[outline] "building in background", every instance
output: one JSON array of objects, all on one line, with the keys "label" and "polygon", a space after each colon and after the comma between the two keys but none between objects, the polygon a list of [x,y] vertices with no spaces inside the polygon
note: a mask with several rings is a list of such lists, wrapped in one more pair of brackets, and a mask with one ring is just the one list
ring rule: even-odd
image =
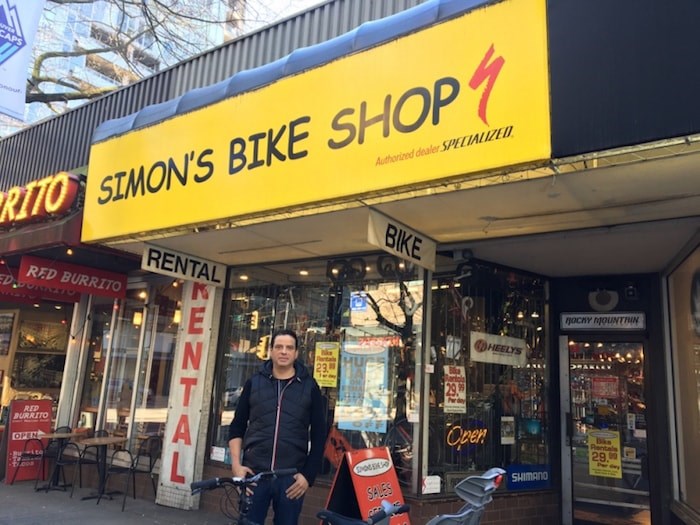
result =
[{"label": "building in background", "polygon": [[[177,7],[178,16],[174,16],[157,2],[145,4],[149,7],[101,0],[89,3],[57,4],[48,0],[38,30],[28,73],[29,83],[39,84],[40,91],[50,96],[56,93],[66,94],[64,99],[26,104],[25,123],[4,116],[0,117],[0,137],[18,131],[27,125],[63,112],[85,102],[87,98],[71,99],[72,94],[78,92],[98,94],[133,83],[197,54],[240,36],[244,30],[247,0],[186,0]],[[258,9],[253,13],[255,21],[259,19],[260,13]]]}]

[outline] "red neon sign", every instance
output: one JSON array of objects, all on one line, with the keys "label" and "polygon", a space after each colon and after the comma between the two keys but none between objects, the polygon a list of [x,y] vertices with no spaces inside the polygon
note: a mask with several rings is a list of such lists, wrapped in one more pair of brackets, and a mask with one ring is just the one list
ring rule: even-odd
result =
[{"label": "red neon sign", "polygon": [[16,186],[11,188],[5,193],[0,193],[0,227],[20,224],[49,216],[59,216],[65,214],[72,207],[76,200],[80,186],[80,181],[76,176],[66,172],[59,173],[28,183],[25,187]]}]

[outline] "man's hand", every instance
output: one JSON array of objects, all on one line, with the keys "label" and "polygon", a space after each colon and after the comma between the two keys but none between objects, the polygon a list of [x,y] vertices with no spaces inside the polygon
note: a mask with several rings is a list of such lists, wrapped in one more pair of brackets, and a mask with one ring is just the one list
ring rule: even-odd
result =
[{"label": "man's hand", "polygon": [[244,477],[251,476],[255,473],[248,467],[239,464],[237,465],[232,465],[232,471],[233,477],[239,477],[243,478]]},{"label": "man's hand", "polygon": [[[255,473],[251,469],[245,466],[239,465],[232,465],[232,471],[233,477],[245,478],[246,477],[251,476]],[[255,485],[251,485],[246,487],[246,491],[249,496],[253,494],[252,487]]]},{"label": "man's hand", "polygon": [[305,477],[300,473],[294,475],[295,482],[286,490],[286,495],[288,499],[292,500],[302,498],[305,494],[309,487],[309,484]]}]

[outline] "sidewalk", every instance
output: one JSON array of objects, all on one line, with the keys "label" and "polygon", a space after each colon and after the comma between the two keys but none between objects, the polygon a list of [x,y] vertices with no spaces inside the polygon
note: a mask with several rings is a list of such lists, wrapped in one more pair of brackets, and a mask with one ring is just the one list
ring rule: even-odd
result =
[{"label": "sidewalk", "polygon": [[187,511],[156,505],[152,499],[135,499],[128,495],[124,512],[121,511],[122,495],[114,496],[113,500],[103,499],[98,506],[95,499],[82,501],[81,497],[90,494],[91,489],[86,487],[82,489],[76,488],[73,497],[69,496],[70,492],[56,491],[34,492],[34,481],[19,481],[10,486],[0,481],[0,525],[114,525],[118,524],[141,525],[151,524],[168,525],[226,525],[230,521],[222,514],[214,514],[199,510]]}]

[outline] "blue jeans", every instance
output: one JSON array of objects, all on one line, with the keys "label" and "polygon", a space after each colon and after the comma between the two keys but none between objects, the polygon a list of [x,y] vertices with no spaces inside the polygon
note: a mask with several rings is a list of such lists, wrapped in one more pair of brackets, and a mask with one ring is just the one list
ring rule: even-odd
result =
[{"label": "blue jeans", "polygon": [[258,525],[264,525],[265,519],[271,501],[273,507],[274,517],[273,521],[275,525],[297,525],[299,516],[301,512],[303,503],[303,498],[292,500],[288,499],[285,493],[287,488],[293,484],[295,480],[292,475],[290,475],[268,480],[260,481],[253,489],[252,503],[250,511],[247,516],[249,523],[254,523]]}]

